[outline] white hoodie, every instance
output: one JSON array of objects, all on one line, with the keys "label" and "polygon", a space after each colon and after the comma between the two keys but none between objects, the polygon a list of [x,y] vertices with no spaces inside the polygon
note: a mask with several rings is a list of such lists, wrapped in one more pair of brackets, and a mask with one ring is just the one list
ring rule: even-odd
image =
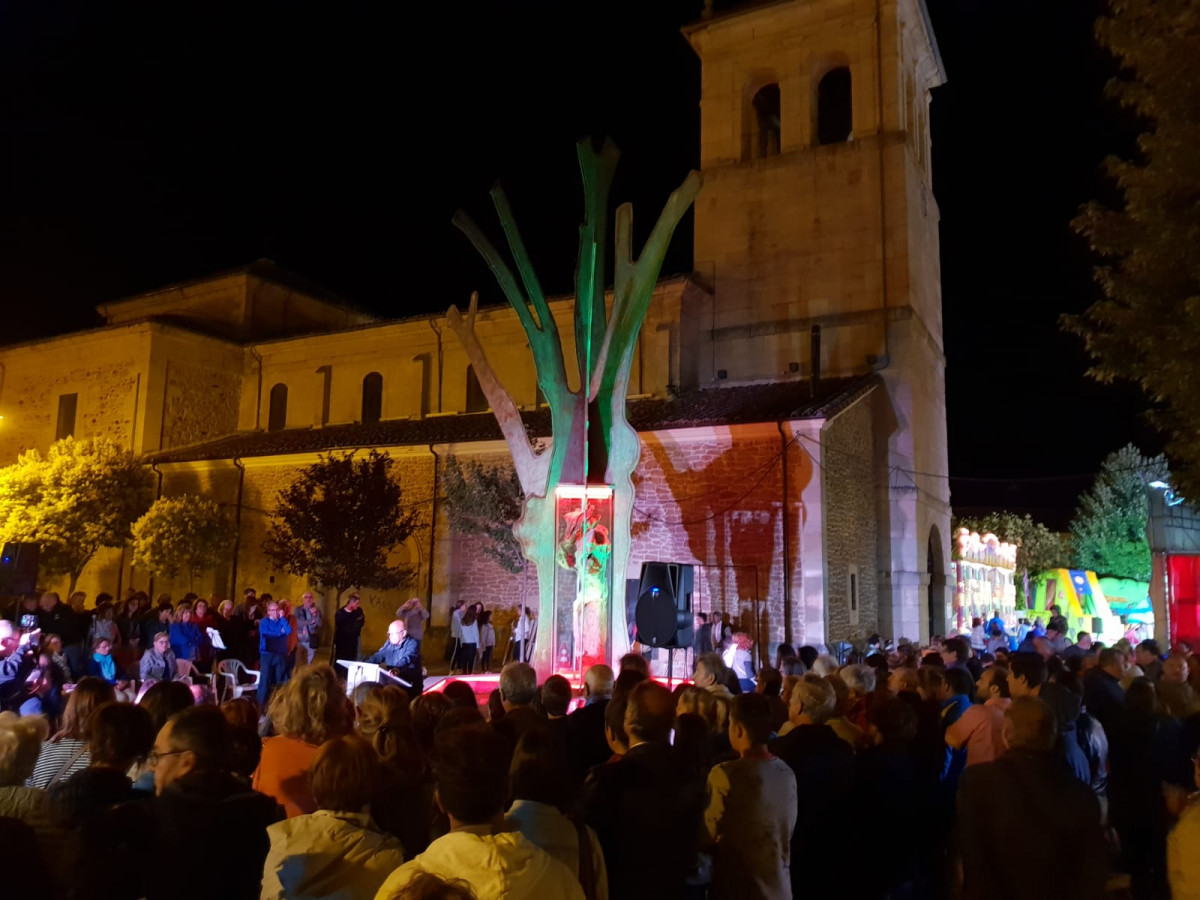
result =
[{"label": "white hoodie", "polygon": [[491,834],[489,826],[467,826],[451,832],[432,842],[424,852],[398,868],[388,877],[376,895],[376,900],[391,900],[417,873],[428,872],[445,879],[459,879],[469,883],[479,900],[584,900],[584,894],[575,875],[563,864],[514,831]]}]

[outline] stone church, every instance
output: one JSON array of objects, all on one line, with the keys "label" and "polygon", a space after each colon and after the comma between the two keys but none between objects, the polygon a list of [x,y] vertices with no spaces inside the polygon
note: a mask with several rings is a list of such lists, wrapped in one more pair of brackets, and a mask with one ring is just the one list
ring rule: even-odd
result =
[{"label": "stone church", "polygon": [[[769,0],[710,13],[683,31],[702,63],[700,162],[705,181],[695,209],[694,273],[659,281],[633,366],[628,415],[642,439],[630,574],[648,559],[692,563],[696,568],[694,609],[725,611],[769,653],[778,642],[815,643],[870,635],[926,639],[947,629],[949,508],[937,208],[931,189],[928,101],[945,76],[923,0]],[[356,311],[302,279],[265,262],[100,306],[103,327],[0,349],[0,464],[68,435],[117,438],[154,467],[161,493],[203,492],[226,504],[241,528],[235,558],[195,589],[230,596],[247,586],[295,599],[308,584],[270,567],[260,550],[277,490],[322,452],[370,447],[388,451],[421,524],[394,560],[413,569],[416,581],[401,592],[362,592],[370,622],[364,644],[381,639],[392,610],[411,593],[429,602],[435,626],[445,624],[453,598],[479,599],[496,610],[501,645],[517,603],[536,600],[536,575],[510,575],[485,559],[449,527],[438,480],[450,455],[505,465],[508,453],[463,351],[439,314],[383,321]],[[477,328],[493,366],[521,408],[532,434],[549,434],[524,336],[511,308],[481,309]],[[129,551],[112,550],[95,557],[79,584],[88,593],[150,587],[148,574],[131,568]],[[570,297],[552,301],[568,358],[573,354]],[[157,580],[152,589],[181,595],[188,586]]]}]

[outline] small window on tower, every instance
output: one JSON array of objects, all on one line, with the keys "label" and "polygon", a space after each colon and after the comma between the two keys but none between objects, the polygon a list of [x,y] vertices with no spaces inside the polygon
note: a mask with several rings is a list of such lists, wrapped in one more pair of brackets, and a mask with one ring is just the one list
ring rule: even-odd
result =
[{"label": "small window on tower", "polygon": [[380,421],[382,408],[382,392],[383,382],[382,375],[377,372],[371,372],[364,377],[362,387],[362,400],[361,421],[365,424],[373,424]]},{"label": "small window on tower", "polygon": [[472,366],[468,366],[467,371],[466,404],[466,413],[486,412],[489,408],[488,402]]},{"label": "small window on tower", "polygon": [[750,146],[750,154],[752,158],[764,158],[780,154],[781,136],[781,107],[780,90],[778,84],[768,84],[757,91],[752,98],[752,130]]},{"label": "small window on tower", "polygon": [[855,564],[849,567],[848,576],[848,596],[849,618],[851,626],[858,626],[860,619],[859,607],[858,580],[858,568]]},{"label": "small window on tower", "polygon": [[840,143],[850,140],[852,133],[852,97],[850,68],[842,66],[832,69],[821,78],[817,92],[817,131],[818,143],[822,145]]}]

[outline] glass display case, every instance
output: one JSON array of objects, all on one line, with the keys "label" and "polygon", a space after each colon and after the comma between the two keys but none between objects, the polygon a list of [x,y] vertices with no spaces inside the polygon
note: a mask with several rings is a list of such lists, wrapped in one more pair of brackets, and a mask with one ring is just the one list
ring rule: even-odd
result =
[{"label": "glass display case", "polygon": [[556,574],[552,629],[556,672],[582,674],[590,665],[609,662],[608,637],[612,590],[610,557],[613,508],[612,486],[559,484],[555,494],[555,520]]}]

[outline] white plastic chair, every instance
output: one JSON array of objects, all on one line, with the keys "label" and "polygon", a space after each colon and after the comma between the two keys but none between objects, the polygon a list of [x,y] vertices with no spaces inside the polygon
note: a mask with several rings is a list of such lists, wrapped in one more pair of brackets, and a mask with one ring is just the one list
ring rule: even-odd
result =
[{"label": "white plastic chair", "polygon": [[180,680],[184,681],[189,684],[208,684],[210,681],[210,676],[200,671],[191,660],[177,660],[177,668],[179,672]]},{"label": "white plastic chair", "polygon": [[[224,676],[228,683],[233,699],[239,699],[243,694],[256,692],[261,678],[261,671],[249,669],[240,659],[226,659],[220,661],[218,665],[218,673]],[[253,683],[242,684],[240,679],[243,674],[253,676]]]}]

